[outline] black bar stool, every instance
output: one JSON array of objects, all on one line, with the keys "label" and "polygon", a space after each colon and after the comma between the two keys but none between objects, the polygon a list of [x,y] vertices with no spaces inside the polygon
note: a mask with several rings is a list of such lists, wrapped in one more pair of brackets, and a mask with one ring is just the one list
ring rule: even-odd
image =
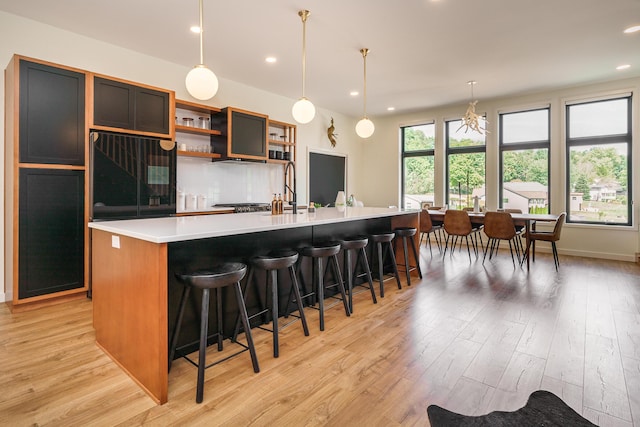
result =
[{"label": "black bar stool", "polygon": [[[341,295],[346,315],[350,317],[350,311],[345,292],[344,284],[338,263],[337,255],[340,251],[342,245],[338,242],[327,242],[308,247],[305,247],[300,250],[300,255],[312,258],[312,269],[313,283],[311,292],[301,295],[303,299],[317,294],[319,315],[320,330],[324,332],[324,290],[337,287]],[[323,279],[324,274],[323,263],[323,258],[328,258],[328,263],[332,266],[335,280],[334,284],[326,285]]]},{"label": "black bar stool", "polygon": [[392,262],[393,270],[397,283],[398,289],[401,289],[401,284],[399,279],[399,275],[395,258],[395,254],[391,243],[395,237],[395,232],[388,233],[372,234],[370,237],[371,241],[375,243],[376,247],[378,266],[378,277],[380,285],[380,296],[384,298],[384,262],[385,254],[389,253]]},{"label": "black bar stool", "polygon": [[[417,229],[412,227],[399,227],[394,229],[395,236],[402,239],[403,252],[404,256],[405,264],[405,269],[408,287],[411,285],[410,270],[417,269],[420,278],[422,279],[422,275],[420,267],[420,261],[415,245],[413,238],[417,232]],[[411,268],[409,264],[409,258],[407,240],[409,240],[411,244],[412,251],[414,255],[416,262],[416,268]]]},{"label": "black bar stool", "polygon": [[[279,340],[278,336],[279,326],[279,313],[278,302],[279,298],[278,279],[278,270],[284,269],[288,269],[292,284],[292,290],[295,296],[299,313],[296,317],[300,318],[305,336],[309,336],[309,332],[304,312],[302,300],[299,289],[296,275],[295,266],[299,256],[297,252],[291,251],[273,253],[266,256],[258,256],[251,259],[250,263],[251,267],[248,275],[246,287],[251,283],[256,269],[265,270],[267,278],[266,282],[267,288],[271,287],[272,300],[271,304],[271,308],[265,308],[258,312],[248,317],[249,320],[261,315],[270,312],[272,317],[272,328],[268,329],[261,326],[259,328],[273,333],[273,353],[275,358],[279,357]],[[238,318],[233,338],[235,342],[240,326],[240,319]],[[247,292],[245,292],[245,300],[247,297]]]},{"label": "black bar stool", "polygon": [[[244,263],[222,263],[206,270],[201,270],[185,274],[176,274],[177,280],[185,286],[182,294],[176,327],[171,342],[169,358],[169,370],[171,365],[175,352],[185,308],[191,289],[197,288],[202,290],[202,296],[198,364],[194,362],[185,355],[184,358],[198,368],[196,402],[201,403],[203,399],[204,373],[205,369],[210,367],[248,350],[251,356],[254,372],[259,373],[259,366],[249,325],[249,321],[239,281],[245,276],[247,267]],[[235,292],[241,321],[245,329],[247,344],[238,343],[243,349],[225,358],[206,365],[206,351],[208,336],[208,326],[210,290],[215,288],[216,292],[218,324],[217,338],[218,350],[222,350],[223,331],[222,320],[222,288],[232,286]]]},{"label": "black bar stool", "polygon": [[[365,248],[368,243],[368,238],[365,236],[358,236],[356,237],[352,237],[342,241],[341,245],[344,255],[344,266],[347,286],[348,288],[348,303],[351,313],[353,313],[353,300],[354,274],[357,273],[358,266],[359,264],[364,271],[368,281],[373,303],[377,303],[375,292],[373,287],[373,283]],[[351,254],[354,249],[357,253],[355,265],[352,266]],[[360,277],[356,275],[355,277]]]}]

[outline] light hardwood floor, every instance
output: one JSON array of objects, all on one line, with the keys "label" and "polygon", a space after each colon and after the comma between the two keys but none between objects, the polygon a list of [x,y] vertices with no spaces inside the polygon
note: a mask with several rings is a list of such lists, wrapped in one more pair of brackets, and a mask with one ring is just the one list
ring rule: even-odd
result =
[{"label": "light hardwood floor", "polygon": [[[385,298],[373,305],[367,293],[356,294],[352,318],[347,318],[339,305],[327,310],[326,331],[319,332],[317,311],[307,309],[312,336],[305,338],[296,322],[281,332],[280,358],[273,359],[270,332],[255,330],[261,372],[254,375],[248,353],[207,370],[203,404],[195,404],[196,368],[181,359],[175,361],[169,377],[169,403],[159,407],[94,344],[91,301],[83,300],[12,315],[3,303],[0,308],[0,425],[16,426],[39,425],[201,425],[362,426],[428,425],[426,406],[435,403],[461,413],[480,414],[495,410],[512,410],[522,406],[531,392],[538,389],[551,390],[589,420],[603,426],[640,426],[640,268],[637,264],[561,256],[561,267],[556,274],[550,255],[540,253],[529,274],[519,267],[514,269],[508,253],[501,252],[497,260],[469,262],[466,251],[443,258],[423,247],[421,256],[424,278],[398,291],[392,281],[386,281]],[[212,346],[210,356],[217,356]]]}]

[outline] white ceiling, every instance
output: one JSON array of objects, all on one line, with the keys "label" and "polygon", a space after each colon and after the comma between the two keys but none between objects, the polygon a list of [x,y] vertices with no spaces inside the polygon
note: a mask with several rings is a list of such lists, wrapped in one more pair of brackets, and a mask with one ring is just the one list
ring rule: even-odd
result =
[{"label": "white ceiling", "polygon": [[[363,61],[359,49],[365,46],[371,50],[367,58],[367,109],[370,116],[390,114],[386,107],[395,106],[395,113],[468,101],[470,96],[469,80],[475,80],[474,96],[480,100],[585,83],[640,76],[640,33],[622,34],[625,27],[640,24],[640,0],[237,0],[204,0],[205,62],[219,76],[292,98],[301,96],[302,23],[297,13],[301,8],[312,11],[307,23],[307,97],[316,105],[356,117],[363,115],[362,97],[349,97],[351,90],[363,90]],[[198,0],[0,0],[0,10],[22,16],[189,67],[199,62],[198,36],[188,29],[198,22]],[[271,55],[279,58],[276,64],[266,64],[264,58]],[[627,71],[616,71],[615,67],[624,63],[632,65]]]}]

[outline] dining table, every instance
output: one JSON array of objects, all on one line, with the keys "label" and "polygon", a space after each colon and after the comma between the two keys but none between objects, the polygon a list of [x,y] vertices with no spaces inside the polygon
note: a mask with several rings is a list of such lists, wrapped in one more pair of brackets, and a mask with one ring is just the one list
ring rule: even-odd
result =
[{"label": "dining table", "polygon": [[[515,226],[525,226],[526,249],[524,254],[526,261],[527,271],[530,267],[530,256],[529,247],[531,242],[529,230],[535,230],[535,226],[536,222],[556,222],[560,215],[552,214],[513,213],[510,213],[513,219]],[[446,211],[446,209],[442,209],[440,210],[427,210],[428,213],[433,221],[443,222]],[[485,212],[468,212],[472,224],[483,224],[484,220]]]}]

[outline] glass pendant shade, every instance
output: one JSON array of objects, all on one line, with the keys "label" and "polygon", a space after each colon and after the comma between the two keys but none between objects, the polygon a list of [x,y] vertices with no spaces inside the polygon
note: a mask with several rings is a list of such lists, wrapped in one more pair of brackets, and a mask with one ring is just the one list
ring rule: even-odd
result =
[{"label": "glass pendant shade", "polygon": [[294,104],[292,108],[292,115],[296,122],[303,124],[309,123],[315,116],[315,108],[313,104],[308,99],[303,97]]},{"label": "glass pendant shade", "polygon": [[362,138],[369,138],[373,134],[375,130],[375,126],[372,121],[365,117],[359,121],[356,125],[356,134]]},{"label": "glass pendant shade", "polygon": [[211,70],[204,65],[201,64],[194,67],[187,75],[185,80],[186,88],[190,95],[199,100],[209,100],[217,93],[219,85],[217,77]]}]

